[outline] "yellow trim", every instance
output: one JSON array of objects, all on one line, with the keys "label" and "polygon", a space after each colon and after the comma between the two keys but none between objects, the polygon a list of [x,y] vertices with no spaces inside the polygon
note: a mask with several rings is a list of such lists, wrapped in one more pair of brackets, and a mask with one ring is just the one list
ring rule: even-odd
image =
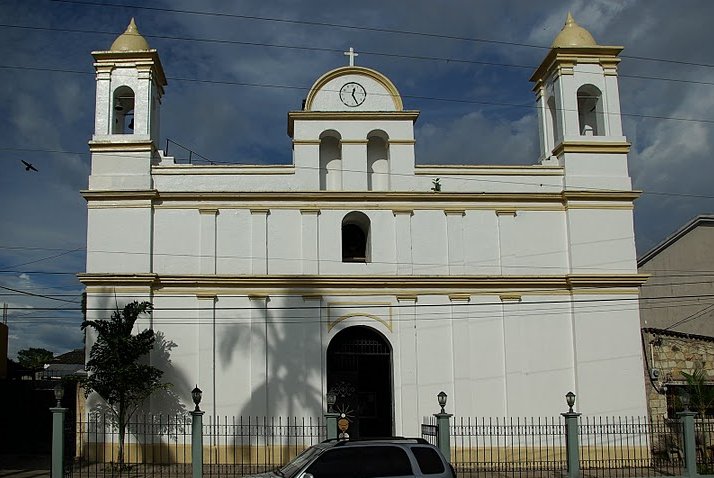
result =
[{"label": "yellow trim", "polygon": [[134,190],[118,191],[96,190],[82,190],[80,192],[86,201],[93,200],[111,201],[114,200],[118,201],[127,200],[153,200],[158,198],[159,194],[157,190]]},{"label": "yellow trim", "polygon": [[395,216],[399,214],[409,214],[410,216],[414,213],[412,209],[406,209],[396,208],[392,208],[392,212]]},{"label": "yellow trim", "polygon": [[605,154],[628,154],[630,150],[631,144],[627,142],[584,141],[563,141],[556,146],[552,151],[554,156],[560,156],[565,153],[582,153]]},{"label": "yellow trim", "polygon": [[148,152],[155,153],[157,150],[152,140],[123,141],[131,136],[129,135],[122,135],[122,142],[110,141],[95,141],[93,140],[88,142],[90,153],[96,153],[123,152]]},{"label": "yellow trim", "polygon": [[313,295],[309,294],[303,294],[302,296],[303,300],[307,301],[308,300],[322,300],[322,295],[316,295],[318,294]]},{"label": "yellow trim", "polygon": [[390,145],[414,145],[417,141],[413,139],[390,139],[386,142]]},{"label": "yellow trim", "polygon": [[[574,200],[585,201],[615,201],[632,202],[641,196],[642,191],[636,190],[631,191],[565,191],[562,193],[564,200],[569,202]],[[568,203],[568,207],[572,207],[572,204]]]},{"label": "yellow trim", "polygon": [[419,296],[415,295],[411,295],[397,294],[395,296],[397,301],[401,302],[402,301],[410,301],[417,302]]},{"label": "yellow trim", "polygon": [[290,111],[288,114],[288,134],[292,139],[294,135],[294,121],[330,121],[334,122],[343,121],[410,121],[415,124],[419,116],[419,111],[386,111],[382,112],[366,111]]},{"label": "yellow trim", "polygon": [[265,300],[269,299],[269,294],[259,294],[251,293],[253,294],[248,294],[247,296],[249,300]]},{"label": "yellow trim", "polygon": [[308,111],[312,111],[312,104],[317,93],[323,86],[334,79],[351,74],[368,76],[384,86],[389,92],[395,106],[395,110],[399,111],[403,111],[403,104],[399,93],[395,85],[387,77],[375,70],[369,68],[354,66],[347,66],[334,69],[324,74],[318,78],[311,88],[306,98],[304,110]]},{"label": "yellow trim", "polygon": [[446,294],[465,291],[524,288],[543,289],[569,289],[591,287],[638,287],[647,280],[649,274],[579,274],[557,275],[507,276],[473,275],[451,276],[410,276],[372,275],[356,276],[334,275],[193,275],[124,274],[107,273],[83,273],[78,275],[79,281],[88,286],[129,285],[144,284],[163,291],[169,288],[203,288],[257,290],[294,290],[296,295],[309,294],[311,290],[318,288],[323,292],[330,290],[341,291],[348,290],[350,294],[365,291],[379,295],[407,295],[438,291]]},{"label": "yellow trim", "polygon": [[[390,332],[392,332],[392,306],[393,304],[389,302],[382,303],[368,302],[329,302],[326,304],[327,310],[327,319],[328,317],[327,328],[328,332],[339,323],[347,319],[355,317],[366,317],[378,321],[387,327]],[[369,308],[387,308],[388,314],[388,318],[386,321],[376,315],[362,312],[353,312],[343,315],[332,321],[331,318],[332,308],[335,307],[356,307],[354,306]]]},{"label": "yellow trim", "polygon": [[218,296],[218,294],[212,293],[207,293],[199,292],[197,293],[196,294],[196,298],[199,300],[217,300]]},{"label": "yellow trim", "polygon": [[250,208],[250,213],[253,214],[266,214],[266,215],[270,213],[270,209],[268,208]]},{"label": "yellow trim", "polygon": [[499,209],[496,209],[494,213],[498,216],[513,216],[513,217],[517,216],[517,209],[515,208],[503,208]]},{"label": "yellow trim", "polygon": [[538,83],[546,80],[550,72],[561,64],[567,64],[569,67],[583,61],[600,63],[605,68],[611,68],[621,61],[618,56],[623,49],[621,46],[598,46],[564,47],[552,48],[530,78],[530,81]]},{"label": "yellow trim", "polygon": [[319,215],[321,211],[320,208],[301,208],[299,209],[301,214],[315,214]]},{"label": "yellow trim", "polygon": [[219,211],[219,209],[217,208],[198,208],[199,215],[200,214],[204,214],[208,215],[209,214],[213,215],[217,215]]},{"label": "yellow trim", "polygon": [[322,140],[318,139],[317,140],[311,139],[312,140],[305,139],[297,140],[299,139],[293,139],[292,141],[294,145],[320,145]]},{"label": "yellow trim", "polygon": [[457,215],[464,216],[465,214],[465,210],[463,209],[444,209],[444,214],[448,216],[449,215]]},{"label": "yellow trim", "polygon": [[450,301],[455,302],[470,302],[471,298],[471,294],[469,293],[454,293],[448,295]]},{"label": "yellow trim", "polygon": [[499,297],[502,302],[521,302],[523,297],[519,294],[500,294]]}]

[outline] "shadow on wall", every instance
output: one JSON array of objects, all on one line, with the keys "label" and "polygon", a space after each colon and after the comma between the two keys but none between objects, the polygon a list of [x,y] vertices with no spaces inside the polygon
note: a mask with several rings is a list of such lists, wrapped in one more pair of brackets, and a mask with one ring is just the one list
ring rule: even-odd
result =
[{"label": "shadow on wall", "polygon": [[[313,289],[303,283],[300,291],[288,289],[272,294],[267,299],[253,300],[251,309],[238,310],[229,325],[224,325],[217,345],[218,363],[229,364],[235,359],[235,350],[250,351],[250,362],[240,366],[256,369],[265,368],[263,380],[258,383],[253,382],[249,402],[235,412],[237,416],[317,418],[323,415],[322,388],[324,387],[322,373],[323,363],[322,337],[324,326],[321,320],[320,300],[303,300],[304,290],[310,290],[310,295],[321,296],[321,290]],[[267,361],[263,367],[257,367],[253,361]],[[261,303],[264,309],[260,311]]]},{"label": "shadow on wall", "polygon": [[[164,372],[160,380],[167,386],[156,391],[139,406],[129,422],[127,429],[127,443],[132,442],[139,446],[126,449],[129,454],[140,453],[142,457],[169,457],[172,452],[172,442],[176,442],[185,434],[190,432],[190,424],[187,420],[187,410],[184,404],[191,402],[191,388],[185,376],[172,364],[171,353],[178,345],[173,341],[167,340],[163,331],[155,331],[155,341],[152,351],[142,359],[142,362],[151,364]],[[117,427],[117,422],[111,407],[96,393],[91,393],[87,400],[87,409],[97,422],[96,426]],[[113,303],[107,297],[99,308],[106,317],[95,317],[99,319],[108,318],[117,307],[123,307],[123,304]],[[146,316],[137,321],[138,330],[145,330]],[[93,337],[87,337],[87,347],[91,347],[95,341]],[[125,304],[132,301],[126,299]]]}]

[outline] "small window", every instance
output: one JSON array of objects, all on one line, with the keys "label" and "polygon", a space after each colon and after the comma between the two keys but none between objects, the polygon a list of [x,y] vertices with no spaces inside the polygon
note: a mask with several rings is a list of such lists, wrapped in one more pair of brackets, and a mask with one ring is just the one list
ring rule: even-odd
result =
[{"label": "small window", "polygon": [[370,223],[369,219],[364,213],[358,212],[351,212],[344,217],[341,230],[342,234],[342,262],[369,262],[369,243]]},{"label": "small window", "polygon": [[422,474],[439,474],[444,473],[445,469],[441,459],[436,451],[429,447],[420,447],[410,447],[416,459]]}]

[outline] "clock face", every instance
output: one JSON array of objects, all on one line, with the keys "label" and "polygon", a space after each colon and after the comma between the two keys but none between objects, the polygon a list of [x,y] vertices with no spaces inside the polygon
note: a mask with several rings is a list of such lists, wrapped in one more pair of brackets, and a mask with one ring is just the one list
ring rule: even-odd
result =
[{"label": "clock face", "polygon": [[349,107],[355,107],[360,105],[366,100],[366,92],[363,86],[355,82],[349,82],[342,86],[339,93],[341,102]]}]

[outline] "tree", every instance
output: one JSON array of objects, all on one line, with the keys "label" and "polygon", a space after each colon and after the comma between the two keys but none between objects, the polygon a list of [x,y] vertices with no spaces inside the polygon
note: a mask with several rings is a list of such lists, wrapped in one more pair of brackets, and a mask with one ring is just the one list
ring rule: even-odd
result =
[{"label": "tree", "polygon": [[36,371],[43,368],[44,364],[48,363],[53,359],[54,355],[52,352],[43,348],[30,348],[21,350],[17,354],[19,363],[22,367]]},{"label": "tree", "polygon": [[697,366],[692,373],[682,372],[686,382],[686,391],[689,396],[691,409],[697,411],[701,418],[705,418],[714,405],[714,386],[708,383],[708,376],[703,368]]},{"label": "tree", "polygon": [[124,460],[124,443],[128,421],[144,400],[157,390],[167,386],[159,381],[164,372],[157,368],[142,362],[152,349],[155,342],[154,330],[147,329],[135,335],[131,335],[134,325],[139,316],[152,310],[152,303],[135,301],[128,304],[121,310],[117,307],[109,320],[85,320],[81,325],[82,330],[92,328],[96,333],[96,340],[90,351],[89,359],[86,365],[88,375],[82,382],[87,395],[94,391],[105,400],[111,410],[119,430],[119,447],[117,461],[118,467],[123,468]]}]

